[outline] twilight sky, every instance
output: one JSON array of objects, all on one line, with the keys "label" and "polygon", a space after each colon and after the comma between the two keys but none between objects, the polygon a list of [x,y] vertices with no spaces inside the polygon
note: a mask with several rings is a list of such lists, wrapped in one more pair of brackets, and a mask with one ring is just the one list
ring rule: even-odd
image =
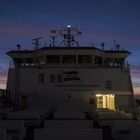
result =
[{"label": "twilight sky", "polygon": [[132,52],[132,56],[129,56],[128,60],[131,65],[131,72],[132,78],[135,94],[140,93],[140,30],[140,0],[0,0],[0,88],[4,88],[6,82],[7,72],[9,65],[9,57],[4,53],[12,49],[16,49],[16,44],[20,43],[23,49],[29,49],[33,48],[32,44],[31,39],[35,37],[43,37],[42,45],[44,43],[49,44],[50,30],[56,28],[64,27],[65,25],[70,24],[75,27],[79,26],[83,34],[81,38],[77,38],[80,42],[81,46],[84,45],[90,46],[93,42],[99,49],[101,42],[105,42],[106,46],[104,47],[112,49],[113,45],[114,38],[119,43],[126,49]]}]

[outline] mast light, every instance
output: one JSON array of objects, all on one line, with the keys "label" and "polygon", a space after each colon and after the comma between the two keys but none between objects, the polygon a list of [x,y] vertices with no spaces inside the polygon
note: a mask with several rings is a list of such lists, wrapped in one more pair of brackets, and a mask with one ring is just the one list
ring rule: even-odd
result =
[{"label": "mast light", "polygon": [[66,26],[69,28],[71,28],[71,25],[69,24]]}]

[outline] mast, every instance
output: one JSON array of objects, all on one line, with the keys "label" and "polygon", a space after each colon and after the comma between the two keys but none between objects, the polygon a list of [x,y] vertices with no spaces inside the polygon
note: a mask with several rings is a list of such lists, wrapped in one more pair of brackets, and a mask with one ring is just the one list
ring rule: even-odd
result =
[{"label": "mast", "polygon": [[34,49],[37,50],[35,49],[39,49],[39,42],[41,38],[42,40],[42,37],[40,37],[32,39],[34,45],[35,45]]},{"label": "mast", "polygon": [[75,36],[81,35],[82,34],[79,30],[78,28],[72,28],[70,24],[68,24],[67,27],[64,28],[59,30],[54,30],[50,31],[54,34],[51,36],[53,42],[51,43],[53,43],[52,46],[54,47],[55,46],[54,41],[55,43],[55,37],[56,39],[57,35],[59,35],[63,37],[63,40],[61,44],[63,43],[66,47],[71,47],[75,45],[76,46],[80,45],[79,44],[78,41],[75,40]]},{"label": "mast", "polygon": [[64,40],[65,38],[67,42],[67,46],[70,47],[72,46],[72,42],[74,41],[74,36],[71,34],[72,30],[70,25],[69,24],[65,30],[67,33],[68,34],[64,34]]}]

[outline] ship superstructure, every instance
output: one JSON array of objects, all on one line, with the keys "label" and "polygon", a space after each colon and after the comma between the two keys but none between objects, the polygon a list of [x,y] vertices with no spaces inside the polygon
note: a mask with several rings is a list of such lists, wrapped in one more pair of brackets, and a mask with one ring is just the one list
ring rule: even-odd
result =
[{"label": "ship superstructure", "polygon": [[[45,47],[40,47],[39,42],[41,37],[33,39],[35,45],[33,50],[22,50],[19,44],[17,46],[17,50],[12,50],[6,53],[12,60],[8,73],[7,88],[3,93],[0,99],[0,140],[47,140],[103,140],[121,140],[119,139],[128,140],[128,139],[135,140],[139,140],[140,134],[140,118],[139,109],[134,104],[134,96],[130,74],[130,67],[126,59],[131,54],[128,50],[120,49],[120,46],[114,41],[114,47],[110,50],[105,50],[104,42],[102,45],[102,49],[85,46],[81,47],[78,41],[75,40],[75,36],[82,35],[78,28],[72,28],[69,24],[67,27],[61,30],[52,30],[52,35],[51,37],[52,41],[50,45]],[[58,35],[62,36],[63,40],[60,45],[56,45],[56,39]]]},{"label": "ship superstructure", "polygon": [[[80,104],[83,109],[85,104],[91,105],[97,108],[106,108],[116,110],[127,110],[131,109],[134,105],[134,98],[132,85],[130,75],[130,69],[126,59],[131,53],[129,51],[120,49],[120,47],[116,45],[114,49],[109,50],[105,50],[103,43],[101,49],[94,47],[86,47],[88,46],[81,47],[77,41],[75,41],[75,35],[81,35],[81,33],[78,29],[74,29],[69,25],[62,30],[52,30],[52,43],[48,47],[44,47],[40,48],[38,42],[40,38],[35,38],[35,48],[32,50],[21,50],[18,44],[18,50],[13,50],[6,53],[12,58],[12,65],[9,70],[8,75],[7,89],[11,94],[11,98],[15,105],[21,106],[26,103],[29,108],[43,108],[48,106],[53,107],[63,106],[65,102],[71,103],[75,102]],[[56,34],[61,35],[64,39],[62,42],[63,46],[56,46],[55,43]]]}]

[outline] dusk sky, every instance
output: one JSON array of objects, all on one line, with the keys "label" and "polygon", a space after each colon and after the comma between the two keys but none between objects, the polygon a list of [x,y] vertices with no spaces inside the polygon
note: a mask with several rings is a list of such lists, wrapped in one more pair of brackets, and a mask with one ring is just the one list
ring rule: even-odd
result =
[{"label": "dusk sky", "polygon": [[5,88],[6,81],[7,77],[7,73],[10,59],[5,53],[10,50],[16,49],[16,44],[20,43],[23,49],[33,49],[32,38],[39,37],[43,37],[42,45],[46,43],[49,44],[50,34],[49,34],[51,29],[55,29],[66,26],[67,24],[71,24],[74,27],[79,27],[83,33],[81,37],[77,38],[79,41],[81,46],[91,46],[93,43],[96,47],[101,48],[101,42],[105,42],[105,48],[110,49],[113,47],[113,40],[116,40],[125,49],[132,52],[132,55],[127,58],[131,66],[131,73],[134,89],[135,94],[140,94],[140,0],[21,0],[0,0],[0,88]]}]

